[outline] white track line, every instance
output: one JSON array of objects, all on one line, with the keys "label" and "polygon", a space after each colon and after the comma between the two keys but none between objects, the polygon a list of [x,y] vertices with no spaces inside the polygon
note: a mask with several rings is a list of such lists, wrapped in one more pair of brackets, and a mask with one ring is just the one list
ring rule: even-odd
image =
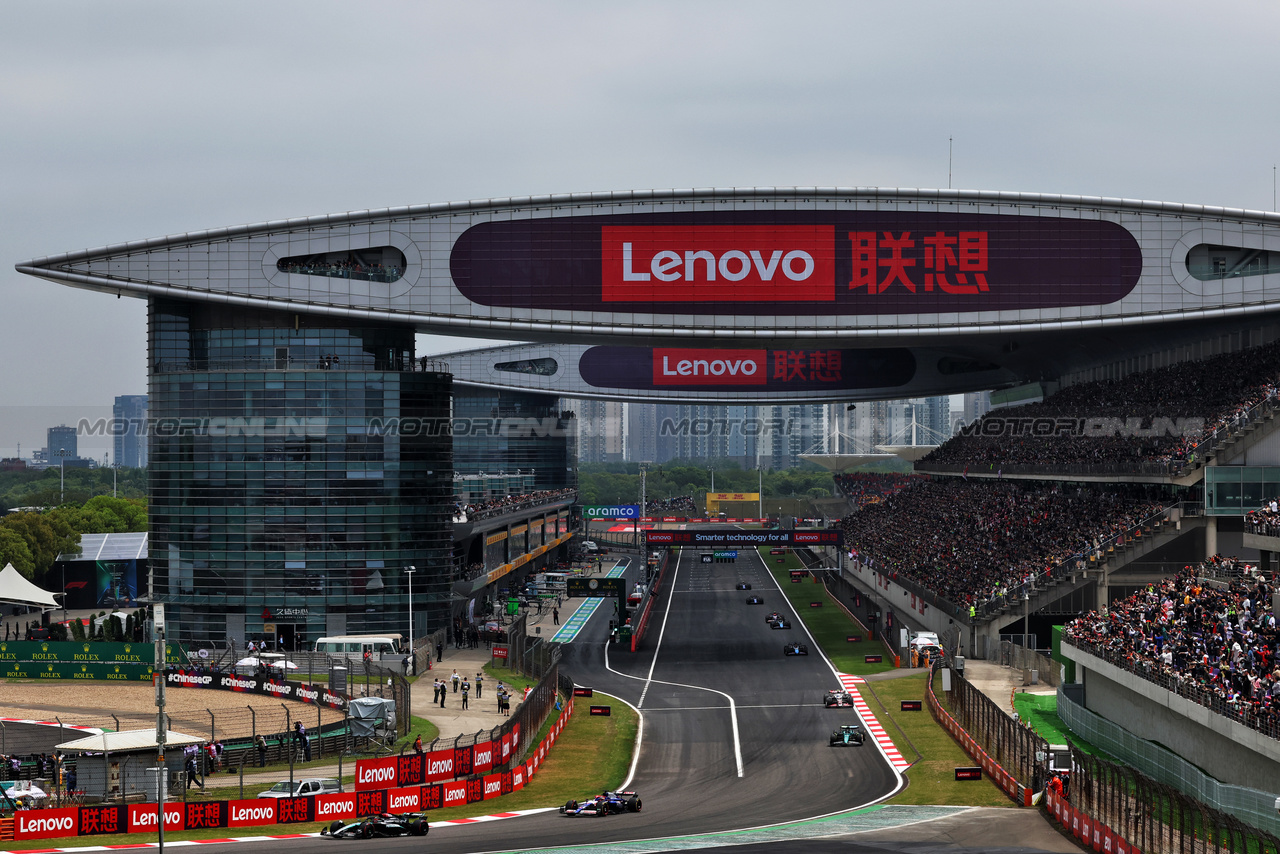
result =
[{"label": "white track line", "polygon": [[[732,696],[724,692],[702,686],[653,679],[653,674],[669,616],[671,603],[674,598],[680,563],[683,553],[683,548],[678,554],[676,566],[670,584],[667,603],[664,612],[663,622],[650,667],[640,699],[634,708],[640,710],[650,685],[654,683],[707,691],[720,695],[728,701],[731,718],[737,777],[744,778],[744,766],[741,747],[736,702]],[[611,672],[623,677],[639,680],[640,677],[625,674],[613,669],[609,663],[609,642],[605,641],[605,667]]]}]

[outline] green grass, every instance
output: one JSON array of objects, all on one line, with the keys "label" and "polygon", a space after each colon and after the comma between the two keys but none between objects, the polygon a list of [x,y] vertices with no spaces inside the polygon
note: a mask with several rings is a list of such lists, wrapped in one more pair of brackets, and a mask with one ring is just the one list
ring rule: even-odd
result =
[{"label": "green grass", "polygon": [[[799,618],[803,620],[818,644],[841,672],[863,676],[895,670],[892,656],[874,637],[851,621],[849,616],[834,600],[823,584],[816,584],[810,577],[797,584],[790,581],[790,569],[804,569],[800,560],[789,552],[781,563],[777,561],[781,556],[768,554],[769,548],[760,548],[760,555],[779,584]],[[865,662],[864,655],[879,654],[885,659],[879,664]],[[859,643],[848,643],[847,636],[858,633],[865,639]],[[822,607],[811,607],[810,602],[822,602]]]},{"label": "green grass", "polygon": [[901,700],[924,700],[926,673],[922,672],[904,678],[880,681],[860,686],[860,691],[904,758],[909,762],[921,755],[904,774],[908,781],[907,787],[888,803],[918,805],[963,805],[1001,807],[1012,807],[1014,802],[986,776],[980,781],[955,781],[954,767],[972,765],[973,761],[947,731],[934,720],[927,707],[918,712],[901,712]]},{"label": "green grass", "polygon": [[[476,816],[496,812],[559,806],[571,798],[579,799],[618,786],[626,777],[638,728],[638,716],[628,705],[618,702],[613,705],[613,714],[608,717],[588,715],[585,706],[580,705],[538,771],[523,789],[490,802],[432,811],[429,817],[432,822]],[[6,850],[45,849],[52,847],[79,847],[136,844],[153,840],[155,834],[120,834],[102,836],[6,841],[0,844]],[[318,832],[324,823],[170,832],[165,835],[166,841],[217,839],[238,836]]]},{"label": "green grass", "polygon": [[1014,696],[1014,708],[1020,720],[1031,726],[1034,731],[1051,744],[1062,744],[1069,743],[1085,753],[1116,761],[1105,752],[1076,735],[1059,717],[1056,712],[1057,699],[1056,694],[1035,694],[1016,692]]}]

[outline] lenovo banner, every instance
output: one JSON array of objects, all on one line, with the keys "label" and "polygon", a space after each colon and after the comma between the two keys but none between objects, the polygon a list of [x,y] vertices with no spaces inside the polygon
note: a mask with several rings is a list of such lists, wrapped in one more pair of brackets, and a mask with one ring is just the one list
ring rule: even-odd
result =
[{"label": "lenovo banner", "polygon": [[[128,804],[127,820],[128,824],[128,832],[155,832],[158,824],[158,813],[157,804],[143,804]],[[182,804],[165,804],[165,830],[170,831],[183,830],[183,813]],[[256,824],[275,823],[274,808],[272,808],[270,816],[261,821],[250,822]],[[268,803],[267,799],[247,802],[260,805],[265,804],[273,807],[273,803]]]},{"label": "lenovo banner", "polygon": [[579,359],[579,373],[588,384],[600,388],[654,389],[675,388],[710,391],[749,387],[754,391],[813,391],[895,387],[908,383],[916,374],[916,361],[910,350],[898,348],[844,349],[735,350],[704,348],[656,348],[597,346],[586,349]]},{"label": "lenovo banner", "polygon": [[385,757],[387,758],[358,760],[356,764],[355,787],[357,791],[369,789],[385,789],[397,785],[397,766],[399,757]]},{"label": "lenovo banner", "polygon": [[1028,309],[1111,304],[1131,293],[1142,271],[1142,252],[1133,235],[1120,224],[1098,219],[920,211],[710,210],[494,221],[474,225],[458,238],[450,253],[450,273],[457,288],[468,299],[485,306],[538,309],[559,305],[579,311],[684,315],[811,316],[924,314]]},{"label": "lenovo banner", "polygon": [[[259,825],[278,823],[275,799],[254,799],[252,800],[235,800],[228,802],[228,827],[247,827]],[[169,823],[166,819],[166,829],[170,829]]]}]

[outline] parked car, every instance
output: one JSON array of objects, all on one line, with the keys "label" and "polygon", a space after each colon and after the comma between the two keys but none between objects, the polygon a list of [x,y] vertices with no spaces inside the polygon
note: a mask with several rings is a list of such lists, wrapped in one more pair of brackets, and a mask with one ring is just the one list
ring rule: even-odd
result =
[{"label": "parked car", "polygon": [[295,781],[292,786],[287,780],[278,782],[269,789],[260,793],[258,798],[275,798],[308,797],[317,795],[342,793],[343,789],[339,780],[332,778],[308,778]]}]

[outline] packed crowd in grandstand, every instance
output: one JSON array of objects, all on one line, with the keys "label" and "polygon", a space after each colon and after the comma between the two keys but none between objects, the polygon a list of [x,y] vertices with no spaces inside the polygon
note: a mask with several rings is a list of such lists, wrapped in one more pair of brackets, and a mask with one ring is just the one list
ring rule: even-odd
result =
[{"label": "packed crowd in grandstand", "polygon": [[[1162,463],[1175,470],[1202,459],[1206,450],[1220,437],[1256,416],[1255,407],[1274,400],[1280,373],[1280,347],[1279,343],[1131,374],[1123,379],[1074,384],[1037,403],[994,411],[964,433],[949,440],[923,459],[927,462],[982,466],[977,471],[1012,465],[1094,464],[1123,466],[1146,462]],[[1056,435],[1030,435],[1035,419]],[[1136,425],[1140,435],[1128,435]],[[1159,434],[1143,436],[1141,430]]]},{"label": "packed crowd in grandstand", "polygon": [[832,476],[838,489],[855,507],[878,502],[900,491],[910,485],[925,480],[925,475],[890,473],[852,472],[854,473],[838,473]]},{"label": "packed crowd in grandstand", "polygon": [[[1271,584],[1237,559],[1217,556],[1111,606],[1107,613],[1089,612],[1071,623],[1064,629],[1067,642],[1275,736],[1280,730],[1280,640],[1272,607]],[[1228,576],[1220,580],[1204,577],[1209,574]]]},{"label": "packed crowd in grandstand", "polygon": [[527,493],[506,495],[468,503],[455,503],[454,518],[456,522],[473,521],[573,497],[576,493],[576,489],[567,488],[556,490],[544,490]]},{"label": "packed crowd in grandstand", "polygon": [[1106,488],[952,478],[914,481],[876,503],[866,504],[839,522],[847,546],[860,561],[883,573],[912,580],[964,611],[1003,597],[1029,581],[1067,561],[1085,559],[1140,522],[1162,512],[1164,504],[1155,488],[1138,485]]},{"label": "packed crowd in grandstand", "polygon": [[1251,511],[1246,515],[1246,530],[1257,535],[1275,537],[1280,537],[1280,502],[1273,499],[1257,510]]},{"label": "packed crowd in grandstand", "polygon": [[646,501],[645,512],[650,515],[696,516],[699,512],[692,496],[684,495],[678,497]]}]

